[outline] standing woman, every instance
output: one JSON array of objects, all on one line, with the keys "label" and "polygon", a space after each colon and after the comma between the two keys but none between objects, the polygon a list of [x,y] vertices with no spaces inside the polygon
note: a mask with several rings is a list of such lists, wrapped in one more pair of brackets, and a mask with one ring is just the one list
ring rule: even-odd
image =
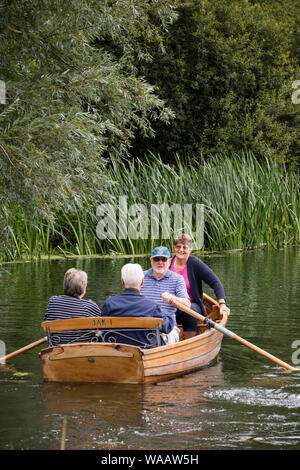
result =
[{"label": "standing woman", "polygon": [[[203,301],[203,294],[202,281],[209,285],[214,291],[220,307],[220,313],[230,315],[230,310],[226,305],[225,294],[223,286],[219,279],[209,267],[197,257],[191,255],[192,249],[192,238],[186,234],[180,234],[175,240],[175,255],[172,260],[170,270],[183,276],[186,284],[187,290],[191,303],[191,309],[205,316],[206,310]],[[177,309],[176,316],[176,320],[178,324],[182,324],[185,339],[195,336],[197,332],[197,319],[189,314]]]}]

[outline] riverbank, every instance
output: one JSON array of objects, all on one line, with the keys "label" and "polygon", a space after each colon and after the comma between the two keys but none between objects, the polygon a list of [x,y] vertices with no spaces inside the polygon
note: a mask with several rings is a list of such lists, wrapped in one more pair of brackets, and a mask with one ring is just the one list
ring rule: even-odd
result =
[{"label": "riverbank", "polygon": [[[37,257],[29,257],[8,261],[0,261],[0,271],[2,266],[14,264],[35,263],[42,261],[46,261],[53,262],[51,261],[84,260],[116,260],[123,259],[142,258],[140,259],[150,258],[151,252],[147,253],[135,254],[102,254],[82,255],[70,254],[65,256],[59,255],[41,255]],[[266,246],[254,247],[250,249],[241,249],[215,250],[210,251],[206,250],[197,251],[193,251],[193,255],[200,258],[215,257],[223,257],[231,254],[240,253],[263,252],[268,251],[268,252],[284,250],[288,248],[296,247],[300,246],[299,244],[292,244],[287,247],[284,246],[279,248],[269,247]],[[172,248],[171,253],[172,255]]]},{"label": "riverbank", "polygon": [[37,259],[52,256],[64,259],[72,256],[85,256],[148,255],[157,244],[173,245],[174,237],[184,226],[184,231],[194,234],[198,244],[196,248],[204,251],[245,250],[261,247],[279,248],[300,243],[300,211],[299,174],[291,168],[287,168],[283,162],[267,156],[264,161],[257,161],[252,153],[242,155],[220,156],[204,160],[182,160],[175,156],[173,165],[166,164],[157,156],[129,162],[115,161],[108,164],[105,170],[105,179],[111,183],[103,187],[102,197],[94,207],[75,202],[73,208],[57,211],[55,221],[43,220],[32,222],[21,208],[5,209],[6,240],[1,256],[1,261],[11,261],[21,259]]},{"label": "riverbank", "polygon": [[[38,257],[28,257],[26,258],[8,261],[0,261],[0,268],[4,265],[28,263],[34,262],[45,261],[56,261],[77,260],[110,259],[131,259],[132,257],[137,258],[145,258],[150,257],[151,253],[133,254],[106,254],[102,255],[98,254],[86,255],[81,255],[71,254],[68,256],[53,255],[45,256],[47,255],[42,255]],[[244,251],[240,249],[234,249],[236,250],[216,251],[193,251],[194,255],[199,257],[216,256],[221,256],[229,253],[240,252]]]}]

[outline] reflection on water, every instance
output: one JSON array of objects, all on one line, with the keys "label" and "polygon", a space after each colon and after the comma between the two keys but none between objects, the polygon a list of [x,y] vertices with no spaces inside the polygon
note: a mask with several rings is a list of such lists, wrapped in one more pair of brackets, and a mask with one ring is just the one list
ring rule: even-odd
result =
[{"label": "reflection on water", "polygon": [[[203,370],[201,374],[195,373],[171,381],[145,387],[140,385],[94,384],[44,384],[41,388],[41,396],[44,408],[45,428],[56,428],[62,425],[63,417],[67,416],[68,427],[67,438],[67,446],[74,449],[107,447],[112,448],[117,446],[134,449],[150,449],[164,438],[165,444],[161,443],[161,448],[170,448],[175,427],[180,434],[199,432],[198,440],[201,434],[201,422],[194,422],[195,406],[203,413],[208,401],[203,394],[208,387],[224,385],[224,379],[221,363]],[[84,444],[81,440],[85,435]]]},{"label": "reflection on water", "polygon": [[[38,356],[38,348],[15,357],[4,367],[0,367],[0,449],[59,449],[64,419],[66,419],[66,449],[300,449],[299,411],[300,373],[286,373],[275,364],[228,338],[224,338],[219,360],[214,366],[170,381],[151,386],[106,384],[64,384],[44,383]],[[223,281],[232,313],[228,322],[228,328],[283,360],[291,364],[292,342],[300,339],[299,316],[300,266],[300,248],[293,248],[274,252],[228,253],[208,257],[204,260],[215,270]],[[86,259],[33,263],[19,263],[8,265],[0,273],[0,281],[3,295],[0,304],[0,339],[5,341],[8,353],[44,336],[40,325],[50,295],[61,293],[64,272],[71,266],[86,270],[89,275],[87,298],[92,298],[101,306],[108,294],[120,292],[120,270],[125,261],[140,262],[145,269],[150,261],[146,258],[125,259]]]},{"label": "reflection on water", "polygon": [[96,414],[98,418],[110,423],[126,424],[131,426],[141,424],[145,408],[170,407],[180,407],[184,406],[185,412],[189,406],[193,407],[196,401],[205,400],[203,393],[208,386],[224,384],[224,379],[220,362],[213,367],[205,369],[199,374],[192,374],[166,382],[145,387],[141,385],[129,384],[66,384],[44,383],[40,390],[45,412],[66,414],[72,412],[90,411]]}]

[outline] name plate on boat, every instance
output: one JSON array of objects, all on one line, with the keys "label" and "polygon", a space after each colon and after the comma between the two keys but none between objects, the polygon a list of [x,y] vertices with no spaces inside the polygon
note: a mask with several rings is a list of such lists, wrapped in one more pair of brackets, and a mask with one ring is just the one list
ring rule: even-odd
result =
[{"label": "name plate on boat", "polygon": [[61,320],[57,320],[45,322],[42,323],[42,328],[46,331],[48,327],[50,332],[85,329],[104,329],[127,328],[155,329],[157,324],[160,329],[164,320],[160,318],[148,317],[88,317],[86,318],[76,318]]}]

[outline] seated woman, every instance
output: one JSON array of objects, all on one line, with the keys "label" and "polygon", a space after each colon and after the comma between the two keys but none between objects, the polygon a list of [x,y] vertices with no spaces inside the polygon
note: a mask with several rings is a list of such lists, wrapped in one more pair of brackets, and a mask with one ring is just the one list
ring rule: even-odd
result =
[{"label": "seated woman", "polygon": [[[152,317],[163,318],[163,322],[161,332],[168,333],[174,328],[174,320],[171,315],[162,312],[159,306],[153,301],[143,296],[140,292],[141,287],[144,281],[144,274],[142,268],[139,264],[125,264],[121,271],[121,280],[122,284],[125,288],[121,294],[110,296],[104,303],[102,310],[102,316],[119,316]],[[112,332],[111,336],[117,342],[143,347],[153,347],[157,346],[157,341],[155,331],[150,332],[142,329],[141,330]],[[109,334],[102,332],[102,338],[109,341]],[[101,335],[99,339],[101,341]]]},{"label": "seated woman", "polygon": [[[212,269],[199,259],[191,254],[193,248],[192,239],[188,234],[180,234],[175,240],[175,255],[172,260],[170,270],[182,275],[185,281],[187,290],[191,303],[191,309],[205,316],[206,310],[203,304],[203,293],[202,280],[214,290],[215,295],[220,307],[220,313],[230,315],[230,310],[226,305],[224,288],[221,282]],[[195,336],[197,332],[197,324],[198,320],[192,316],[178,309],[176,315],[177,324],[182,324],[185,339]]]},{"label": "seated woman", "polygon": [[[85,294],[88,280],[87,272],[81,271],[71,267],[64,275],[63,287],[64,293],[63,295],[53,296],[49,299],[47,309],[44,317],[44,321],[49,321],[66,319],[84,317],[96,317],[101,316],[101,312],[97,304],[91,300],[87,300],[83,299]],[[61,333],[56,333],[51,335],[51,342],[54,347],[59,344],[63,344],[77,342],[83,342],[98,341],[93,331],[78,331],[65,331]]]}]

